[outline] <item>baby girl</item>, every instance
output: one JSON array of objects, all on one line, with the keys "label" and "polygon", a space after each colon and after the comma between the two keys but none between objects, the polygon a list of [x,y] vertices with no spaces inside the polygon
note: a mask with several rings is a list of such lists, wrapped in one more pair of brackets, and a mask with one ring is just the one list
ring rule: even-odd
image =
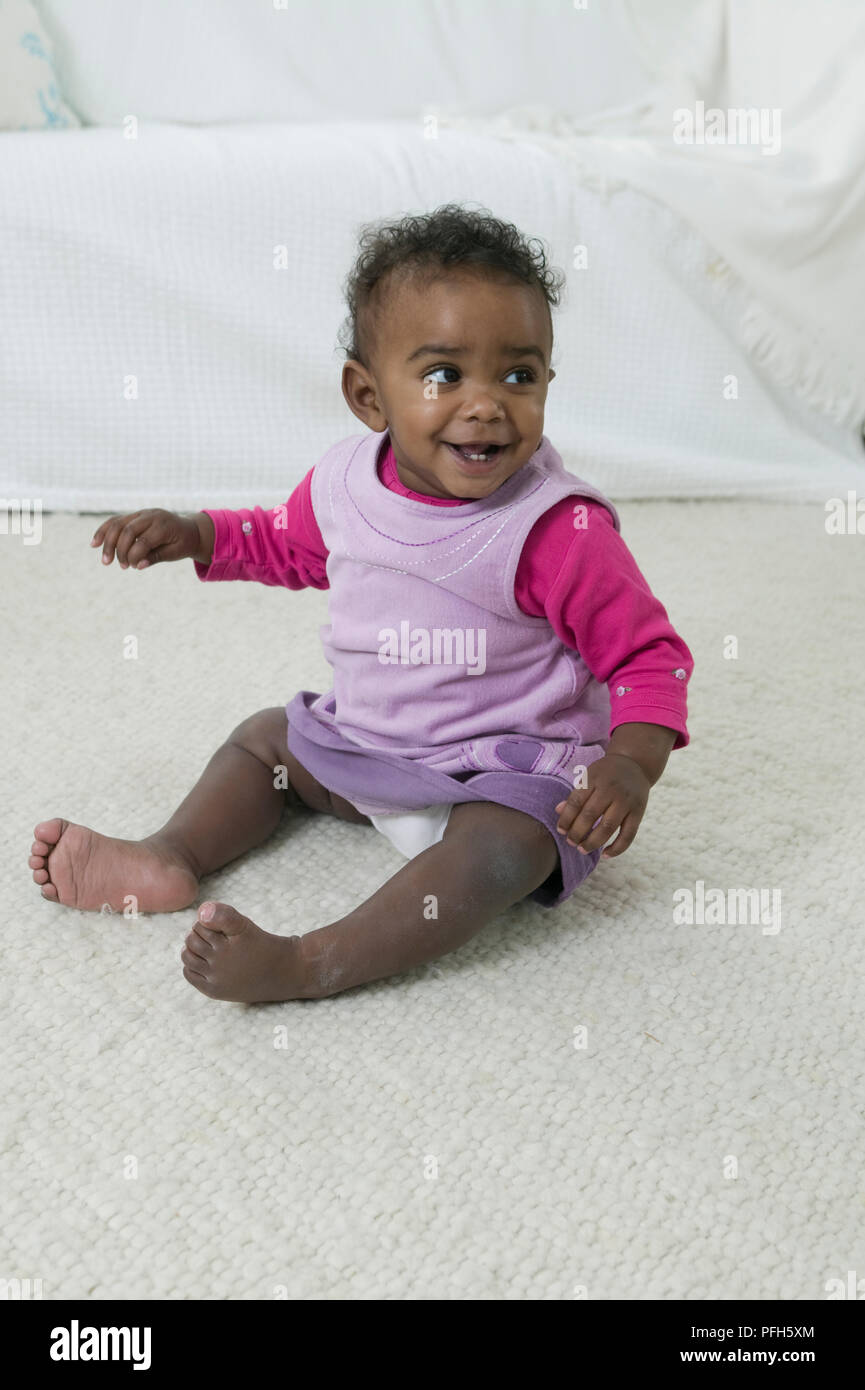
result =
[{"label": "baby girl", "polygon": [[29,864],[45,898],[80,909],[122,908],[132,895],[143,912],[174,912],[195,902],[201,879],[269,838],[289,805],[296,813],[320,812],[382,831],[409,861],[353,912],[302,936],[269,932],[226,903],[205,900],[181,952],[184,978],[211,999],[252,1002],[317,999],[419,966],[461,946],[495,917],[527,897],[548,908],[564,903],[603,857],[614,858],[630,846],[671,750],[688,745],[685,693],[694,660],[621,539],[617,510],[598,489],[569,471],[543,431],[553,340],[551,306],[558,305],[565,276],[548,266],[540,243],[487,213],[449,203],[434,212],[366,226],[349,280],[341,391],[365,430],[332,446],[281,506],[180,515],[158,509],[109,518],[90,542],[125,569],[190,558],[199,578],[329,589],[329,624],[320,629],[334,688],[252,714],[233,731],[164,827],[140,841],[111,838],[57,817],[37,824]]}]

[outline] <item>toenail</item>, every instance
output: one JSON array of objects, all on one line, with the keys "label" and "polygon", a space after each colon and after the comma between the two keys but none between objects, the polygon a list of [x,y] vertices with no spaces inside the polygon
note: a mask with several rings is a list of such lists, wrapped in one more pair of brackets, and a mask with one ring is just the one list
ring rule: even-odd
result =
[{"label": "toenail", "polygon": [[201,905],[199,912],[199,917],[201,920],[208,921],[213,917],[216,905],[212,902],[208,902]]}]

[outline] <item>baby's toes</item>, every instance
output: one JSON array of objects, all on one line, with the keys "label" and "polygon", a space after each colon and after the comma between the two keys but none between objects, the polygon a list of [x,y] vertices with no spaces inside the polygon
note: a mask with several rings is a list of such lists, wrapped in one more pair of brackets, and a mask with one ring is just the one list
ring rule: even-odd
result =
[{"label": "baby's toes", "polygon": [[194,928],[190,930],[185,939],[185,947],[205,960],[209,958],[212,953],[212,946],[205,940],[201,936],[197,935]]},{"label": "baby's toes", "polygon": [[180,958],[183,966],[183,975],[186,981],[203,993],[210,996],[212,988],[211,978],[212,974],[211,966],[212,948],[192,931],[187,936]]},{"label": "baby's toes", "polygon": [[220,902],[206,901],[199,908],[198,920],[194,929],[203,940],[217,946],[224,944],[224,938],[241,935],[249,931],[251,925],[248,919],[241,915],[231,906]]},{"label": "baby's toes", "polygon": [[47,857],[51,847],[45,842],[41,840],[34,840],[31,846],[31,852],[28,859],[28,866],[32,871],[32,878],[37,885],[41,886],[49,882],[50,876],[47,867]]},{"label": "baby's toes", "polygon": [[203,975],[206,973],[208,964],[207,959],[191,949],[188,945],[184,945],[180,957],[185,969],[185,974],[187,970]]},{"label": "baby's toes", "polygon": [[35,839],[31,845],[31,850],[28,859],[28,867],[33,871],[33,879],[38,885],[47,882],[50,876],[47,870],[47,859],[52,846],[43,840]]},{"label": "baby's toes", "polygon": [[[59,842],[65,824],[62,818],[53,818],[44,822],[38,823],[34,828],[34,841],[33,852],[37,853],[41,852],[47,854]],[[44,849],[40,851],[35,848],[37,843],[44,845]]]}]

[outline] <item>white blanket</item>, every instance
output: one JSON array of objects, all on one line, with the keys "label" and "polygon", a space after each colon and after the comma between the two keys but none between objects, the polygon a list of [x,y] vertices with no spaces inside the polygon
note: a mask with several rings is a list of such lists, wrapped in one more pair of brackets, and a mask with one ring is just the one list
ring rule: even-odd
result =
[{"label": "white blanket", "polygon": [[860,0],[822,0],[818,9],[807,0],[661,0],[650,8],[633,0],[616,0],[616,14],[659,80],[650,100],[642,106],[587,119],[540,107],[516,107],[491,120],[449,117],[450,126],[531,142],[553,153],[582,180],[610,188],[622,183],[654,197],[680,214],[718,253],[716,276],[745,289],[737,326],[739,340],[756,363],[781,386],[792,388],[803,401],[860,437],[865,411],[865,106],[865,17]]}]

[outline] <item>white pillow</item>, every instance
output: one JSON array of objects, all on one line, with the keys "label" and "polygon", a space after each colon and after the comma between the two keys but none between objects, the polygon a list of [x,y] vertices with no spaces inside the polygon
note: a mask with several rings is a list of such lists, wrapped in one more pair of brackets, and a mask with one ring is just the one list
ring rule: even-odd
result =
[{"label": "white pillow", "polygon": [[53,65],[51,47],[41,21],[30,0],[0,0],[0,130],[15,131],[71,127],[80,125],[79,119],[61,98]]}]

